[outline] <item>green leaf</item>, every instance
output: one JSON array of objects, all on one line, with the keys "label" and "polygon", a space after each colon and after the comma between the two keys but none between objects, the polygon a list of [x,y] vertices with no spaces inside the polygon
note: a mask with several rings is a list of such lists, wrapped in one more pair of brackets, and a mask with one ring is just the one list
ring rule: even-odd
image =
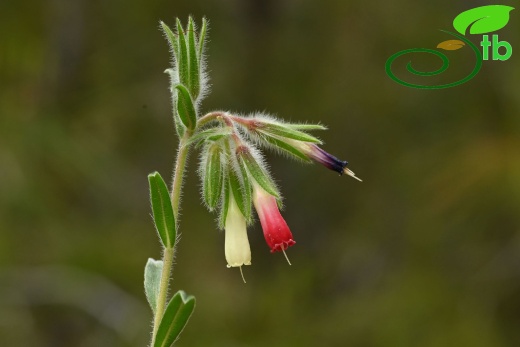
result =
[{"label": "green leaf", "polygon": [[203,18],[202,21],[202,26],[200,31],[199,40],[198,44],[199,44],[198,52],[199,66],[200,67],[201,62],[204,52],[205,38],[207,30],[207,22],[206,18]]},{"label": "green leaf", "polygon": [[260,136],[265,141],[272,145],[271,146],[281,150],[290,155],[296,158],[308,163],[312,162],[305,154],[293,146],[284,141],[277,138],[265,135]]},{"label": "green leaf", "polygon": [[157,306],[157,297],[159,296],[161,276],[163,266],[163,262],[159,260],[159,261],[149,258],[145,267],[144,276],[144,285],[146,297],[153,312],[155,314]]},{"label": "green leaf", "polygon": [[[251,217],[251,194],[246,192],[248,188],[245,187],[243,182],[235,171],[231,166],[228,170],[230,187],[231,187],[231,192],[239,208],[246,220],[249,220]],[[250,185],[246,186],[250,188]]]},{"label": "green leaf", "polygon": [[186,295],[185,291],[178,291],[171,299],[165,311],[158,329],[155,342],[153,347],[170,347],[175,342],[186,325],[194,310],[196,302],[195,297]]},{"label": "green leaf", "polygon": [[178,65],[180,83],[189,86],[189,65],[188,52],[187,45],[182,25],[179,19],[177,18],[178,45],[179,53],[177,57],[177,61]]},{"label": "green leaf", "polygon": [[259,164],[249,151],[242,151],[238,153],[239,161],[242,161],[249,173],[260,186],[267,192],[277,198],[280,198],[280,195],[276,186],[269,175],[263,167],[259,165]]},{"label": "green leaf", "polygon": [[321,141],[315,137],[306,133],[284,125],[269,123],[265,123],[257,128],[257,131],[268,135],[272,135],[284,138],[287,138],[302,141],[304,142],[319,143],[321,144]]},{"label": "green leaf", "polygon": [[176,237],[176,228],[174,214],[168,190],[166,184],[161,176],[157,171],[148,176],[150,191],[150,197],[155,225],[162,243],[165,247],[170,248],[174,246]]},{"label": "green leaf", "polygon": [[195,29],[193,20],[190,16],[188,26],[188,45],[189,67],[189,89],[193,100],[196,100],[199,94],[200,90],[200,79],[199,60],[197,55],[198,48],[196,40]]},{"label": "green leaf", "polygon": [[484,34],[496,31],[506,26],[509,20],[509,12],[515,8],[503,5],[487,5],[468,10],[463,12],[456,17],[453,22],[453,25],[456,30],[463,35],[465,35],[467,28],[470,27],[470,34]]},{"label": "green leaf", "polygon": [[196,125],[196,112],[194,107],[193,102],[187,89],[184,85],[180,84],[175,86],[177,90],[178,94],[177,103],[177,108],[178,114],[182,122],[188,129],[193,130]]},{"label": "green leaf", "polygon": [[208,150],[208,156],[206,161],[205,174],[203,181],[203,193],[205,201],[211,211],[216,207],[221,196],[222,190],[222,180],[223,176],[222,171],[221,155],[222,155],[220,146],[216,145],[212,145]]}]

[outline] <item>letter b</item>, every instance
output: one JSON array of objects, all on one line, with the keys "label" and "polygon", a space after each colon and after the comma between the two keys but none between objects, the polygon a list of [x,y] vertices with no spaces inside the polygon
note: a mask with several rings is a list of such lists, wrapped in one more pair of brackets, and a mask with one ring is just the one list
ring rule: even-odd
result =
[{"label": "letter b", "polygon": [[[511,57],[512,53],[512,48],[511,44],[506,41],[499,41],[498,39],[498,35],[492,35],[492,48],[493,60],[498,60],[503,61],[507,60]],[[500,54],[499,50],[501,46],[505,48],[505,52],[504,54]]]}]

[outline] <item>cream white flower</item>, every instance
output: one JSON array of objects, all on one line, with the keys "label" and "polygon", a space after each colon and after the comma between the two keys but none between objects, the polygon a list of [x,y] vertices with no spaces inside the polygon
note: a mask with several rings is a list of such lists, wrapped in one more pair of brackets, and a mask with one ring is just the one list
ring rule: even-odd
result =
[{"label": "cream white flower", "polygon": [[227,267],[240,267],[243,265],[251,265],[251,253],[246,226],[246,221],[232,195],[231,193],[228,210],[225,222],[225,256],[228,263]]}]

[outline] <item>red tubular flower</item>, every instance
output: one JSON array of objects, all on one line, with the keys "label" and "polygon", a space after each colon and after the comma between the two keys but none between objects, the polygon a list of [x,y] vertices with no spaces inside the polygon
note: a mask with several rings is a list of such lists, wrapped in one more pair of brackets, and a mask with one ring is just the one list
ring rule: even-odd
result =
[{"label": "red tubular flower", "polygon": [[254,184],[253,193],[253,202],[261,223],[265,239],[272,252],[280,251],[284,251],[289,247],[295,244],[292,233],[280,213],[275,197],[266,192],[266,191],[256,184]]}]

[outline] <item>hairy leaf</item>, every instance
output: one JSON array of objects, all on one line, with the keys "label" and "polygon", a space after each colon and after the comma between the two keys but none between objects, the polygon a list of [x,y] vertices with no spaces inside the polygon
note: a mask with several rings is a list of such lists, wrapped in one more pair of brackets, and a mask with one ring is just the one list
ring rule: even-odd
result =
[{"label": "hairy leaf", "polygon": [[196,112],[191,98],[189,92],[185,86],[181,84],[174,86],[177,90],[178,95],[177,102],[177,108],[178,114],[182,122],[188,129],[193,130],[196,125]]},{"label": "hairy leaf", "polygon": [[175,342],[186,325],[194,310],[196,301],[194,296],[189,296],[183,291],[178,291],[172,298],[167,306],[157,331],[156,339],[153,347],[170,347]]},{"label": "hairy leaf", "polygon": [[165,247],[170,248],[174,246],[176,235],[176,230],[175,219],[169,193],[166,184],[161,176],[158,172],[148,175],[150,190],[150,197],[152,208],[155,225],[162,243]]},{"label": "hairy leaf", "polygon": [[195,28],[194,23],[191,17],[189,19],[187,36],[188,36],[189,77],[189,88],[190,94],[193,100],[196,100],[199,94],[200,90],[200,74],[198,54],[198,46],[196,41]]},{"label": "hairy leaf", "polygon": [[149,258],[145,267],[144,276],[144,285],[146,297],[152,310],[155,315],[157,306],[157,299],[159,295],[160,287],[161,275],[163,266],[163,262],[159,260],[159,261]]},{"label": "hairy leaf", "polygon": [[179,72],[179,79],[181,84],[188,86],[189,84],[189,65],[188,52],[186,40],[183,28],[181,22],[177,17],[178,48],[179,54],[178,53],[177,60]]}]

